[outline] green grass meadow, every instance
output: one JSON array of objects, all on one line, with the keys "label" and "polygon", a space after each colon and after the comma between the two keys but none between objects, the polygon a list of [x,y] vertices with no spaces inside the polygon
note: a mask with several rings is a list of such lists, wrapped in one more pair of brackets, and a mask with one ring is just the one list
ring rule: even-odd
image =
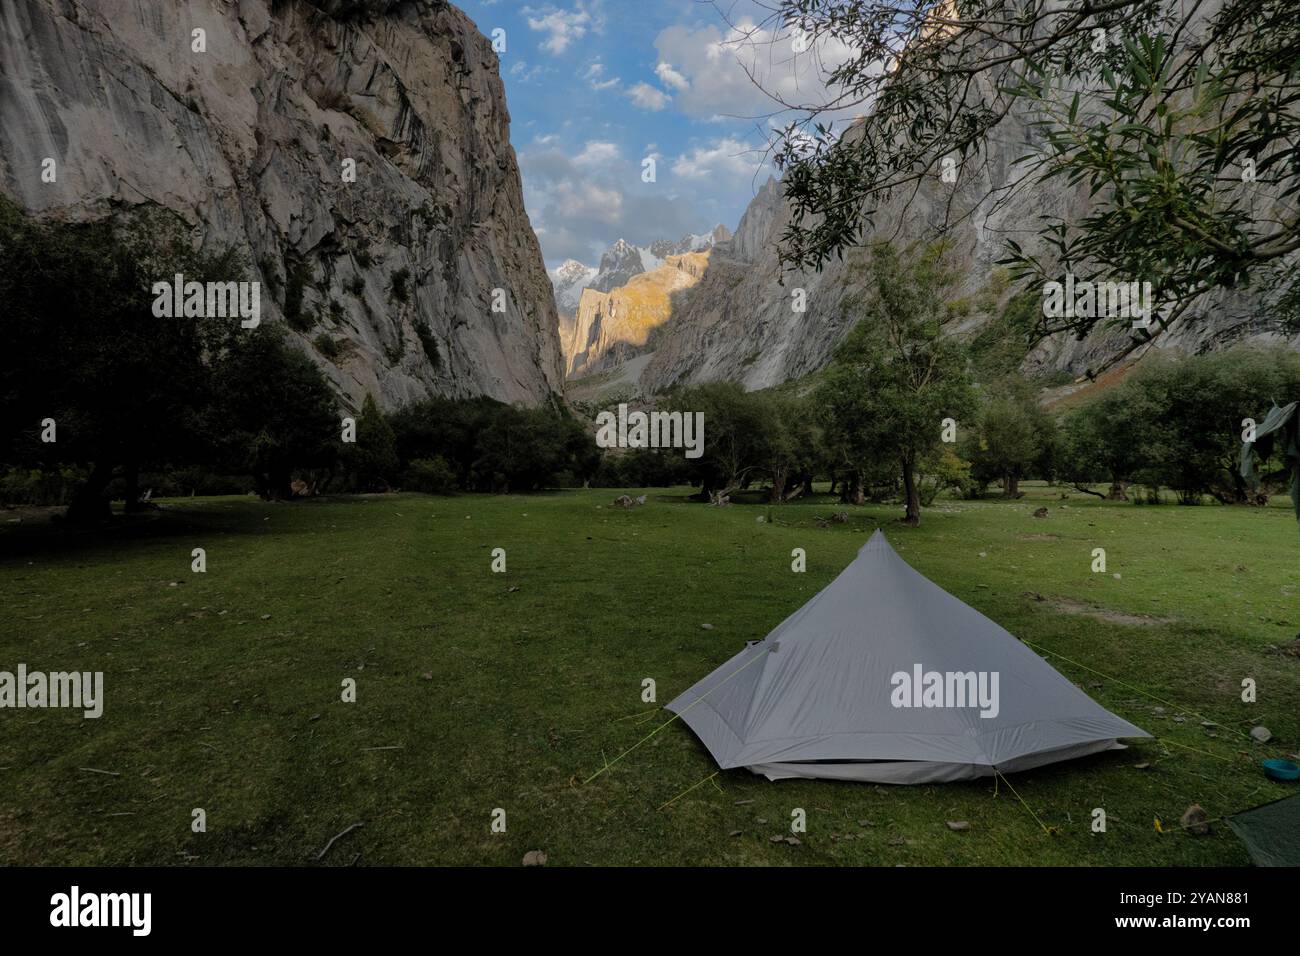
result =
[{"label": "green grass meadow", "polygon": [[[107,703],[98,721],[67,710],[0,710],[0,864],[518,865],[527,850],[544,850],[551,865],[1248,865],[1246,852],[1220,817],[1297,791],[1263,777],[1258,760],[1300,752],[1300,659],[1278,650],[1300,634],[1300,530],[1285,503],[1263,509],[1110,503],[1033,484],[1022,501],[937,501],[915,530],[896,524],[897,506],[845,507],[826,497],[775,507],[745,503],[722,509],[686,502],[687,489],[650,491],[646,507],[613,508],[614,490],[568,491],[532,496],[370,496],[271,505],[247,497],[166,501],[160,511],[89,534],[30,520],[0,529],[0,669],[104,671]],[[643,678],[654,678],[661,705],[793,612],[841,571],[877,525],[916,569],[1033,645],[1103,705],[1157,735],[1128,749],[1018,774],[1001,781],[907,787],[816,781],[768,781],[743,770],[720,771],[687,727],[670,715],[641,700]],[[1216,821],[1207,837],[1178,831],[1179,816],[1196,802]],[[808,815],[798,846],[783,842],[795,807]],[[794,547],[807,549],[807,573],[790,571]],[[1258,703],[1240,701],[1244,677],[1257,681]],[[1245,735],[1255,721],[1274,733],[1266,745]],[[1106,809],[1107,833],[1090,832],[1094,807]],[[206,549],[207,573],[190,571],[194,547]],[[491,572],[493,548],[506,549],[507,573]],[[1107,572],[1091,571],[1093,548],[1106,548]],[[191,832],[192,809],[206,810],[207,832]],[[357,703],[341,701],[343,679],[356,679]],[[506,810],[506,833],[491,832],[493,809]],[[359,822],[322,857],[330,837]],[[848,524],[818,520],[847,510]]]}]

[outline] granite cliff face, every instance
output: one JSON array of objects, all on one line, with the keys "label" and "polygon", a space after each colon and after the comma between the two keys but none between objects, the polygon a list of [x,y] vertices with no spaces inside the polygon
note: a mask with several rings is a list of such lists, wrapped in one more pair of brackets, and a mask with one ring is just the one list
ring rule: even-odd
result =
[{"label": "granite cliff face", "polygon": [[[261,281],[263,321],[284,319],[349,404],[357,408],[368,391],[386,408],[424,395],[489,396],[533,405],[553,400],[563,387],[556,312],[541,253],[524,209],[498,62],[487,40],[457,8],[437,0],[7,0],[0,7],[0,188],[32,214],[73,220],[119,215],[139,206],[162,207],[178,215],[205,249],[238,248],[248,261],[247,278]],[[57,182],[41,182],[42,161],[49,156],[57,163]],[[196,50],[195,29],[204,30],[205,50]],[[346,181],[347,160],[355,160],[355,181]]]},{"label": "granite cliff face", "polygon": [[[845,250],[843,260],[833,259],[819,272],[782,272],[777,247],[790,216],[777,181],[769,179],[747,208],[732,239],[715,246],[708,269],[692,293],[656,333],[654,352],[639,375],[639,392],[652,395],[677,384],[733,379],[752,391],[812,373],[825,365],[861,314],[848,301],[869,291],[868,255],[862,246]],[[1090,209],[1085,183],[1074,189],[1053,185],[1040,188],[1019,188],[995,202],[1026,174],[1015,162],[1035,134],[1023,116],[1012,113],[1005,118],[985,153],[959,173],[957,185],[944,184],[937,177],[922,183],[909,203],[885,204],[863,237],[863,246],[882,238],[902,243],[933,232],[945,220],[960,223],[951,233],[953,261],[963,279],[956,295],[973,300],[989,287],[1007,237],[1014,237],[1028,252],[1046,252],[1033,238],[1043,214],[1081,219]],[[1137,350],[1130,329],[1100,327],[1082,341],[1063,335],[1040,342],[1025,358],[1021,370],[1029,376],[1065,372],[1078,378],[1121,359],[1121,366],[1160,349],[1192,354],[1245,341],[1284,343],[1300,348],[1300,336],[1287,337],[1266,303],[1250,292],[1221,292],[1202,298],[1168,330]],[[973,334],[994,315],[973,311],[950,328],[954,334]],[[806,304],[803,313],[796,310],[796,296]]]}]

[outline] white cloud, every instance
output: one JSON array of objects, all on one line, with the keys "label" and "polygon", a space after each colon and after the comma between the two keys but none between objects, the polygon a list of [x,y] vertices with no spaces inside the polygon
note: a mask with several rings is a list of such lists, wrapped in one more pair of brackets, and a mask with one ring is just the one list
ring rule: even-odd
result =
[{"label": "white cloud", "polygon": [[572,161],[576,164],[582,166],[594,166],[606,164],[616,161],[620,155],[618,146],[614,143],[602,141],[588,141],[583,149]]},{"label": "white cloud", "polygon": [[661,61],[656,67],[655,72],[663,83],[679,91],[684,91],[690,88],[690,82],[669,64]]},{"label": "white cloud", "polygon": [[762,152],[736,138],[724,137],[702,146],[697,146],[688,154],[680,154],[672,164],[672,174],[687,179],[698,179],[720,177],[739,177],[752,178],[762,162]]},{"label": "white cloud", "polygon": [[530,68],[525,60],[517,60],[509,69],[508,74],[522,83],[531,83],[548,71],[543,65],[537,65]]},{"label": "white cloud", "polygon": [[[826,78],[830,71],[852,53],[848,46],[832,38],[820,38],[803,53],[794,54],[788,33],[759,27],[743,18],[725,31],[717,26],[691,27],[677,24],[660,32],[654,42],[660,58],[655,72],[664,84],[676,90],[676,107],[688,115],[710,118],[763,116],[783,109],[768,92],[789,103],[803,105],[828,103],[836,92],[826,87]],[[849,112],[862,112],[860,107]]]},{"label": "white cloud", "polygon": [[[640,177],[640,156],[633,157],[603,141],[586,142],[578,151],[537,143],[519,155],[527,211],[549,265],[571,258],[590,264],[598,263],[601,252],[620,236],[635,244],[707,231],[720,217],[732,218],[732,206],[744,204],[736,195],[720,199],[718,183],[692,183],[690,193],[676,192],[669,183],[645,184]],[[741,188],[748,193],[747,179]]]},{"label": "white cloud", "polygon": [[604,64],[597,60],[590,64],[584,76],[593,90],[601,90],[619,86],[620,80],[616,77],[604,78]]},{"label": "white cloud", "polygon": [[627,94],[637,106],[647,110],[656,111],[664,109],[671,100],[670,96],[662,91],[644,82],[640,82],[628,89]]},{"label": "white cloud", "polygon": [[541,48],[557,56],[565,53],[571,44],[585,36],[595,25],[591,14],[580,5],[572,10],[562,10],[549,5],[542,8],[525,7],[521,12],[527,19],[528,25],[532,30],[545,33],[546,37],[540,43]]},{"label": "white cloud", "polygon": [[551,196],[553,202],[565,210],[571,217],[593,219],[611,225],[617,224],[621,220],[623,208],[623,195],[615,189],[588,182],[584,183],[563,182],[557,185]]}]

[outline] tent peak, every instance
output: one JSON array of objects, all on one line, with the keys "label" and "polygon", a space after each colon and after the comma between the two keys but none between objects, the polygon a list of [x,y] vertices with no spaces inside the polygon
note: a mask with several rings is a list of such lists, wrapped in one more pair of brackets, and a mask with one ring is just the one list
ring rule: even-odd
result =
[{"label": "tent peak", "polygon": [[883,550],[888,550],[892,551],[892,547],[884,535],[882,530],[878,527],[863,546],[859,550],[859,555],[868,551]]}]

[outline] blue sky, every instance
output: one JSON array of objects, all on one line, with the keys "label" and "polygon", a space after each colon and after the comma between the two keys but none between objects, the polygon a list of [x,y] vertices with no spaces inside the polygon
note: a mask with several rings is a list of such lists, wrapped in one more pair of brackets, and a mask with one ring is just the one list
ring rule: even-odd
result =
[{"label": "blue sky", "polygon": [[[747,204],[773,170],[764,153],[775,103],[751,82],[742,63],[757,71],[767,86],[808,100],[824,96],[813,56],[793,54],[789,33],[763,27],[767,13],[753,0],[558,0],[550,3],[503,0],[457,0],[485,36],[503,28],[507,50],[499,56],[510,111],[512,144],[519,156],[528,213],[550,268],[571,257],[595,266],[603,249],[620,237],[636,244],[710,230],[717,222],[734,229]],[[655,159],[655,183],[642,182],[643,159]]]}]

